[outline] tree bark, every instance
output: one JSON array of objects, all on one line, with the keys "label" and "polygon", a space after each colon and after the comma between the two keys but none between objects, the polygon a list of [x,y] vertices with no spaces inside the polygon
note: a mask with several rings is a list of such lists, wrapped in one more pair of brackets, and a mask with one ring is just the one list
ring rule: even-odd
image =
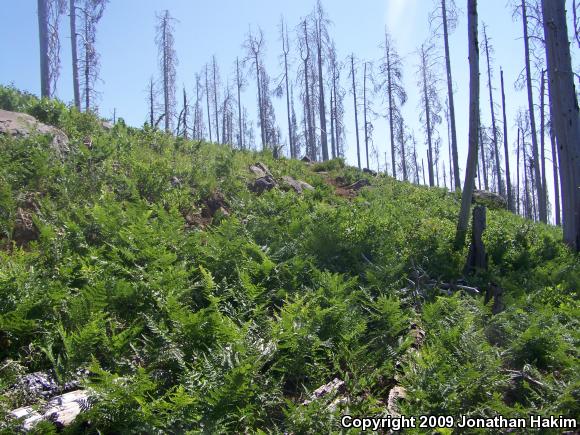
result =
[{"label": "tree bark", "polygon": [[541,76],[540,99],[540,151],[541,171],[542,177],[541,182],[543,197],[545,202],[546,208],[546,214],[547,212],[548,199],[546,177],[545,154],[545,76],[546,70],[543,70]]},{"label": "tree bark", "polygon": [[479,134],[480,150],[481,154],[482,170],[484,183],[484,187],[486,191],[489,191],[488,177],[485,150],[483,139],[482,128],[480,124],[479,130]]},{"label": "tree bark", "polygon": [[503,71],[504,70],[500,69],[502,102],[503,122],[504,149],[505,159],[506,182],[508,209],[513,212],[515,211],[514,205],[513,203],[514,201],[511,183],[509,160],[508,134],[507,127],[506,106],[505,97],[504,82]]},{"label": "tree bark", "polygon": [[212,128],[211,124],[210,107],[210,92],[208,76],[208,66],[206,63],[205,69],[206,99],[207,111],[208,121],[208,125],[209,139],[211,143],[212,141]]},{"label": "tree bark", "polygon": [[577,252],[580,251],[580,114],[574,80],[568,36],[565,7],[565,0],[542,0],[542,9],[544,21],[544,33],[546,45],[546,55],[548,66],[549,90],[551,106],[554,110],[553,117],[559,155],[562,198],[564,242]]},{"label": "tree bark", "polygon": [[479,53],[478,34],[477,11],[477,0],[468,0],[467,4],[468,22],[469,60],[470,82],[470,100],[469,123],[469,145],[466,169],[466,173],[455,241],[455,249],[459,250],[464,246],[467,230],[474,186],[477,163],[478,131],[480,126],[479,95],[480,90],[479,73]]},{"label": "tree bark", "polygon": [[517,146],[516,171],[517,175],[517,184],[516,191],[517,195],[516,202],[517,214],[520,214],[520,194],[521,190],[520,179],[520,130],[518,127]]},{"label": "tree bark", "polygon": [[561,223],[560,198],[559,173],[559,167],[557,162],[556,141],[555,132],[553,126],[553,121],[551,121],[550,134],[553,172],[554,188],[555,215],[555,224],[560,227]]},{"label": "tree bark", "polygon": [[441,0],[443,22],[444,42],[446,69],[446,73],[448,92],[449,107],[451,127],[451,143],[453,159],[453,168],[455,188],[457,190],[461,190],[461,184],[459,170],[458,150],[455,117],[455,113],[453,89],[449,43],[447,19],[446,0]]}]

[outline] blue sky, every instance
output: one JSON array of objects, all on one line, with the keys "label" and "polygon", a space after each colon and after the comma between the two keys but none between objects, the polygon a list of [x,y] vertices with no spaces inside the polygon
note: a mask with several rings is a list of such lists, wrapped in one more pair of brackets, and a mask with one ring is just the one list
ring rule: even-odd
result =
[{"label": "blue sky", "polygon": [[[98,27],[97,47],[101,57],[100,112],[103,117],[112,117],[113,109],[131,125],[140,126],[146,119],[146,86],[151,75],[158,75],[154,38],[157,12],[167,8],[177,20],[175,38],[178,58],[177,81],[179,89],[184,85],[192,92],[195,74],[215,54],[220,65],[222,80],[232,77],[236,56],[243,56],[242,44],[249,25],[262,27],[266,41],[266,67],[273,80],[280,74],[278,24],[282,13],[291,27],[312,10],[315,0],[276,1],[272,0],[226,0],[216,1],[174,0],[111,0]],[[416,71],[417,60],[416,49],[429,35],[428,17],[436,0],[368,0],[355,2],[348,0],[322,0],[332,24],[329,31],[336,42],[339,57],[344,60],[352,51],[360,59],[378,62],[382,54],[379,45],[383,39],[385,25],[393,36],[399,51],[404,57],[404,78],[409,98],[404,110],[405,121],[415,130],[420,156],[425,154],[424,140],[418,117],[419,98]],[[8,84],[38,94],[40,89],[36,0],[0,0],[5,18],[0,29],[0,84]],[[510,144],[515,141],[515,115],[518,108],[526,104],[525,93],[514,89],[514,83],[523,66],[523,42],[521,38],[521,22],[512,20],[512,9],[506,0],[485,0],[478,2],[480,20],[486,23],[495,48],[495,82],[499,89],[499,67],[503,66],[506,84]],[[465,0],[456,0],[461,10],[458,25],[450,40],[455,94],[458,139],[460,148],[460,166],[465,167],[468,113],[468,69]],[[57,94],[60,99],[70,103],[72,96],[68,16],[61,19],[62,69]],[[346,94],[347,159],[352,165],[356,162],[352,97]],[[375,126],[374,145],[378,147],[382,166],[388,143],[387,122],[383,117],[372,120]],[[256,99],[252,77],[242,99],[255,121]],[[276,115],[283,132],[287,131],[284,100],[275,100]],[[482,74],[482,113],[484,124],[489,120],[486,80]],[[445,156],[447,148],[446,123],[440,126]],[[445,84],[441,81],[441,100],[445,101]],[[501,102],[498,88],[495,93],[496,103]],[[381,107],[381,100],[377,96],[375,110]],[[510,156],[515,166],[515,153]]]}]

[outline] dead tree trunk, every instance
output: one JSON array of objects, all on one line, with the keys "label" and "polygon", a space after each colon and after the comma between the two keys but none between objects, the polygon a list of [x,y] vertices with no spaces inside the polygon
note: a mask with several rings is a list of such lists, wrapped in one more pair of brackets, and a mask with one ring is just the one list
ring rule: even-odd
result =
[{"label": "dead tree trunk", "polygon": [[212,129],[210,112],[210,92],[208,76],[208,66],[206,63],[205,68],[205,83],[206,99],[207,111],[208,123],[209,141],[212,142]]},{"label": "dead tree trunk", "polygon": [[516,200],[517,214],[520,214],[520,188],[521,190],[520,181],[520,129],[518,128],[517,144],[517,148],[516,155],[517,153],[516,162],[516,173],[517,177],[516,190],[517,197]]},{"label": "dead tree trunk", "polygon": [[236,80],[237,92],[238,114],[238,135],[239,133],[238,141],[238,145],[239,149],[244,149],[243,138],[242,113],[241,106],[241,89],[242,85],[241,82],[241,78],[239,68],[239,61],[236,57]]},{"label": "dead tree trunk", "polygon": [[470,78],[470,100],[469,123],[469,145],[465,180],[455,242],[455,249],[459,250],[463,247],[466,235],[477,167],[477,162],[478,130],[480,126],[479,95],[480,90],[479,73],[479,54],[477,12],[477,0],[468,0],[467,4]]},{"label": "dead tree trunk", "polygon": [[503,74],[503,70],[500,68],[501,86],[502,101],[503,123],[503,131],[505,162],[506,179],[507,197],[508,209],[513,212],[515,211],[513,200],[513,195],[511,183],[509,160],[508,134],[507,129],[506,105],[505,98],[504,81]]},{"label": "dead tree trunk", "polygon": [[534,172],[534,177],[536,181],[535,188],[539,203],[539,212],[540,220],[545,223],[547,222],[547,210],[545,198],[543,196],[543,189],[541,185],[541,178],[538,151],[537,131],[535,121],[533,95],[532,84],[530,60],[530,53],[526,6],[526,0],[522,0],[521,9],[522,7],[522,16],[525,51],[526,78],[528,101],[528,107],[530,115],[531,134],[532,144],[532,156]]},{"label": "dead tree trunk", "polygon": [[364,124],[364,128],[366,160],[366,168],[370,170],[369,161],[369,153],[368,142],[369,138],[368,133],[367,108],[366,86],[367,72],[367,62],[365,62],[364,65],[363,88],[363,108]]},{"label": "dead tree trunk", "polygon": [[428,146],[428,162],[429,184],[432,188],[434,186],[435,182],[434,178],[433,163],[432,134],[431,123],[431,117],[429,100],[429,96],[427,84],[427,69],[425,48],[423,45],[421,48],[421,60],[422,64],[421,68],[422,72],[424,97],[426,125],[427,132]]},{"label": "dead tree trunk", "polygon": [[358,168],[361,169],[360,145],[359,135],[358,118],[358,112],[356,92],[355,70],[354,69],[354,53],[351,56],[351,71],[352,79],[353,99],[354,103],[355,121],[356,142],[357,146],[357,156]]},{"label": "dead tree trunk", "polygon": [[541,171],[542,177],[541,182],[543,197],[547,208],[548,201],[547,188],[546,178],[545,155],[545,78],[546,70],[543,70],[541,75],[540,98],[540,153]]},{"label": "dead tree trunk", "polygon": [[488,85],[491,117],[494,153],[495,155],[495,167],[498,192],[501,196],[505,196],[504,188],[501,177],[501,169],[500,162],[498,145],[497,143],[498,139],[494,105],[491,73],[490,50],[489,41],[485,25],[483,26],[484,34],[484,42],[486,54],[487,64]]},{"label": "dead tree trunk", "polygon": [[74,102],[76,108],[79,112],[81,110],[80,95],[80,91],[78,71],[77,37],[76,24],[76,11],[75,0],[69,0],[69,17],[70,27],[71,43],[72,65],[73,82]]},{"label": "dead tree trunk", "polygon": [[324,85],[322,63],[322,53],[323,45],[322,24],[320,16],[316,19],[317,43],[317,58],[318,74],[319,96],[319,111],[321,139],[322,156],[322,160],[325,161],[329,160],[328,144],[326,126],[326,113],[324,93]]},{"label": "dead tree trunk", "polygon": [[486,160],[484,143],[483,140],[482,128],[480,124],[479,131],[479,138],[480,146],[481,158],[484,186],[485,190],[487,191],[489,190],[488,177]]},{"label": "dead tree trunk", "polygon": [[549,90],[551,106],[554,110],[553,117],[559,155],[562,198],[564,242],[577,252],[580,251],[580,114],[574,80],[568,36],[565,7],[565,0],[542,0],[542,9],[544,21],[544,33],[546,44],[546,55],[548,66]]},{"label": "dead tree trunk", "polygon": [[446,0],[441,0],[443,24],[446,71],[447,85],[448,89],[449,111],[449,115],[451,126],[451,143],[453,159],[453,168],[455,188],[456,190],[461,189],[461,184],[460,180],[458,155],[457,138],[455,120],[455,113],[453,89],[449,43],[447,16],[446,4]]},{"label": "dead tree trunk", "polygon": [[217,68],[216,59],[213,55],[212,62],[212,67],[213,79],[212,86],[213,84],[214,107],[215,125],[216,129],[216,133],[217,143],[220,143],[219,126],[218,102],[217,81]]},{"label": "dead tree trunk", "polygon": [[478,272],[487,270],[487,256],[484,243],[482,238],[484,230],[486,229],[486,208],[480,205],[474,206],[473,215],[472,234],[470,246],[466,264],[464,269],[464,273]]},{"label": "dead tree trunk", "polygon": [[38,8],[38,22],[39,32],[40,54],[40,65],[41,87],[41,96],[49,98],[50,96],[49,67],[48,40],[48,9],[47,0],[38,0],[37,4]]}]

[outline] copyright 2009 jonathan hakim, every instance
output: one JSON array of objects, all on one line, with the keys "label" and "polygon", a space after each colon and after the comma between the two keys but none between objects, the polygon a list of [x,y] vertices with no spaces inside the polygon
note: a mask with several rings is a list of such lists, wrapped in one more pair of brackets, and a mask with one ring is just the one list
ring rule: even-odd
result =
[{"label": "copyright 2009 jonathan hakim", "polygon": [[560,416],[547,416],[531,415],[526,418],[508,418],[501,416],[482,418],[463,416],[416,416],[358,417],[343,415],[340,421],[341,427],[347,429],[351,428],[376,431],[382,429],[390,429],[396,431],[408,428],[424,428],[428,429],[441,428],[450,428],[469,429],[473,428],[504,429],[569,429],[573,430],[578,428],[577,419]]}]

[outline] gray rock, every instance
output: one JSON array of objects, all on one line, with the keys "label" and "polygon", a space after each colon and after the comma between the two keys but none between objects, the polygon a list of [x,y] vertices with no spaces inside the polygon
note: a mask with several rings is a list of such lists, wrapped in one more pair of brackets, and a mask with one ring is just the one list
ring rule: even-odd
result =
[{"label": "gray rock", "polygon": [[277,186],[275,179],[271,176],[266,176],[258,178],[253,182],[249,184],[249,189],[255,193],[260,194],[265,191],[270,190]]},{"label": "gray rock", "polygon": [[293,177],[287,176],[282,176],[282,186],[288,189],[292,189],[296,192],[300,194],[305,190],[314,190],[314,187],[307,183],[303,181],[294,179]]},{"label": "gray rock", "polygon": [[0,109],[0,134],[16,137],[29,137],[36,134],[47,134],[52,136],[52,140],[51,147],[62,160],[70,151],[69,144],[69,140],[65,133],[55,127],[44,124],[40,122],[30,115],[23,113],[6,111]]},{"label": "gray rock", "polygon": [[273,177],[268,168],[265,164],[259,162],[253,165],[250,165],[249,170],[258,178],[262,178],[268,176],[273,178]]}]

